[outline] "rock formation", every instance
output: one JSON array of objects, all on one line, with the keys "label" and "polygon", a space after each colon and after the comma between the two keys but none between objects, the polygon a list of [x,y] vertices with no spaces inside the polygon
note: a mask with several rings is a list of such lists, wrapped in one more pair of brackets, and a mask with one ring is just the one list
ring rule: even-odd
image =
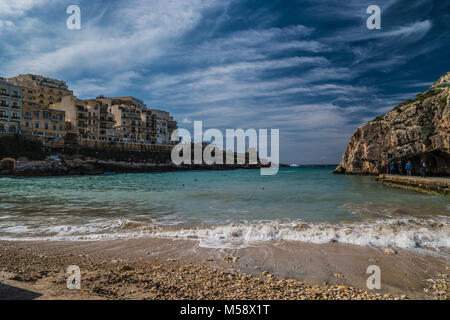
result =
[{"label": "rock formation", "polygon": [[384,173],[385,163],[411,160],[417,169],[420,159],[425,159],[429,174],[450,176],[450,71],[437,81],[426,91],[417,95],[415,100],[407,100],[395,107],[392,111],[373,120],[357,129],[352,136],[340,163],[334,173],[351,174],[375,174]]}]

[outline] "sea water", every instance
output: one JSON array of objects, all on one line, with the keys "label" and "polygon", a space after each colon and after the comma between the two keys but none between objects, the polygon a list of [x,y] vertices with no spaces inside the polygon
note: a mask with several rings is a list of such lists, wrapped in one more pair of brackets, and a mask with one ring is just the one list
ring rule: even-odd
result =
[{"label": "sea water", "polygon": [[282,168],[277,176],[261,176],[259,170],[201,171],[38,178],[0,178],[0,240],[97,240],[148,236],[198,240],[201,246],[218,247],[241,247],[257,245],[265,241],[298,241],[318,243],[338,242],[369,246],[390,246],[411,249],[437,250],[450,247],[450,201],[448,197],[428,195],[384,186],[373,177],[333,175],[331,167],[321,168],[312,167]]}]

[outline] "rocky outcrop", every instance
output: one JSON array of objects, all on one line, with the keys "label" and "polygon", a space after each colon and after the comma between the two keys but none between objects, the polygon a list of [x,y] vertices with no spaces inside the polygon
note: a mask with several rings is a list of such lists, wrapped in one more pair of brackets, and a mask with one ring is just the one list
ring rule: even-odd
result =
[{"label": "rocky outcrop", "polygon": [[334,173],[349,174],[375,174],[384,173],[385,163],[391,161],[406,161],[410,160],[417,165],[422,158],[426,161],[428,173],[436,175],[450,175],[450,71],[437,81],[426,91],[417,95],[415,100],[408,100],[395,107],[392,111],[371,121],[357,129],[352,136],[340,163]]},{"label": "rocky outcrop", "polygon": [[90,158],[86,159],[65,159],[62,155],[56,159],[49,159],[42,161],[29,161],[22,159],[19,161],[15,170],[2,173],[2,174],[14,176],[57,176],[80,175],[93,175],[117,173],[136,173],[165,172],[191,170],[223,170],[246,169],[256,169],[261,168],[261,164],[249,165],[251,164],[238,165],[236,164],[232,165],[220,164],[209,165],[205,164],[199,165],[175,165],[171,163],[161,163],[161,164],[138,162],[130,162],[94,159]]}]

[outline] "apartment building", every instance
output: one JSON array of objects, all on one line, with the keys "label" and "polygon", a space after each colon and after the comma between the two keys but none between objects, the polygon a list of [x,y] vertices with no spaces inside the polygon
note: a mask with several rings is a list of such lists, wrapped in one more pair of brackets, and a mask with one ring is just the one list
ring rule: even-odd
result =
[{"label": "apartment building", "polygon": [[20,125],[22,117],[22,88],[10,82],[3,78],[0,78],[0,133],[21,133],[21,127]]},{"label": "apartment building", "polygon": [[96,99],[107,105],[115,120],[115,128],[117,140],[122,142],[141,143],[146,143],[145,123],[142,120],[142,116],[147,110],[145,105],[142,100],[132,97],[114,97],[108,98],[101,96]]},{"label": "apartment building", "polygon": [[23,104],[25,107],[30,106],[49,108],[56,103],[61,102],[62,97],[69,95],[73,95],[73,91],[69,90],[67,83],[63,81],[32,74],[24,74],[7,79],[14,84],[23,87]]},{"label": "apartment building", "polygon": [[25,74],[7,79],[11,82],[22,87],[23,97],[22,117],[23,119],[21,126],[23,132],[30,134],[48,137],[57,137],[66,135],[66,119],[64,111],[54,109],[53,106],[57,103],[61,102],[62,98],[66,96],[73,96],[73,91],[69,90],[67,84],[63,81],[32,74]]},{"label": "apartment building", "polygon": [[157,125],[158,141],[163,141],[160,143],[164,144],[168,144],[177,143],[171,141],[171,137],[173,132],[177,129],[177,123],[174,119],[170,114],[169,112],[161,110],[151,109],[150,109],[156,116],[158,120]]},{"label": "apartment building", "polygon": [[156,114],[152,113],[150,109],[146,109],[142,111],[141,115],[141,119],[143,126],[144,133],[145,139],[145,143],[150,144],[156,144],[158,139],[157,130],[156,123],[157,125],[157,118]]},{"label": "apartment building", "polygon": [[29,105],[23,115],[23,119],[21,127],[24,134],[28,134],[50,138],[60,137],[65,135],[66,133],[65,112],[53,109],[43,109],[39,107],[31,107]]},{"label": "apartment building", "polygon": [[131,96],[114,97],[108,98],[101,95],[95,99],[82,100],[75,97],[66,82],[33,74],[23,74],[7,79],[0,78],[0,133],[13,133],[18,132],[51,138],[65,136],[68,132],[82,139],[150,144],[171,144],[170,138],[173,131],[177,128],[177,124],[169,113],[163,110],[149,109],[142,100]]},{"label": "apartment building", "polygon": [[99,112],[98,120],[99,128],[99,140],[112,141],[116,141],[116,134],[115,125],[116,121],[109,105],[98,100],[91,100],[96,102]]},{"label": "apartment building", "polygon": [[79,138],[93,140],[112,141],[116,141],[115,120],[108,105],[100,100],[94,99],[83,100],[79,99],[74,96],[66,96],[61,99],[61,101],[52,107],[65,112],[67,120],[71,127],[75,129]]}]

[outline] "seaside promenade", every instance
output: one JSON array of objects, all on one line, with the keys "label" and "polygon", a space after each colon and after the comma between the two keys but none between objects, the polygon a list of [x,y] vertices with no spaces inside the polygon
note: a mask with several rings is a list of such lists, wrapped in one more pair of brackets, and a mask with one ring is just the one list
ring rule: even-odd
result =
[{"label": "seaside promenade", "polygon": [[382,174],[378,176],[377,180],[382,182],[384,184],[389,186],[412,190],[424,193],[444,195],[450,196],[450,178],[432,177],[428,177],[406,176],[386,174]]}]

